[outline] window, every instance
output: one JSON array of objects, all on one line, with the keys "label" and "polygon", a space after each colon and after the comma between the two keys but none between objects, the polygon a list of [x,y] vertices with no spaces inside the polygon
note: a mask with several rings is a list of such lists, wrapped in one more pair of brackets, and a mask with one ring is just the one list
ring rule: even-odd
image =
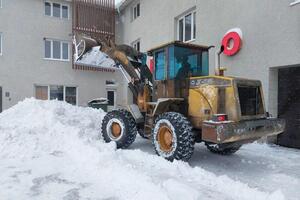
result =
[{"label": "window", "polygon": [[57,40],[45,39],[45,52],[44,57],[47,59],[52,59],[57,60],[68,61],[69,59],[69,43],[67,42]]},{"label": "window", "polygon": [[165,52],[163,51],[159,51],[161,52],[156,52],[155,55],[155,74],[156,80],[165,80]]},{"label": "window", "polygon": [[60,18],[61,16],[61,5],[56,3],[53,3],[52,7],[53,5],[53,11],[52,14],[53,12],[53,17],[57,17]]},{"label": "window", "polygon": [[173,46],[169,48],[169,54],[168,58],[169,60],[168,79],[179,79],[186,78],[190,76],[194,77],[201,76],[207,76],[209,73],[208,53],[209,52],[200,50],[192,49],[188,49],[184,47],[175,46]]},{"label": "window", "polygon": [[60,86],[52,85],[50,86],[35,86],[36,98],[42,100],[54,100],[65,101],[73,105],[77,105],[77,87]]},{"label": "window", "polygon": [[136,41],[132,43],[132,47],[138,51],[140,51],[140,40],[136,40]]},{"label": "window", "polygon": [[68,18],[69,17],[68,14],[69,16],[68,11],[68,6],[63,5],[62,8],[62,18]]},{"label": "window", "polygon": [[1,31],[0,33],[0,57],[2,54],[2,43],[3,43],[2,39],[3,37]]},{"label": "window", "polygon": [[109,86],[115,86],[117,84],[116,81],[112,80],[106,80],[106,85]]},{"label": "window", "polygon": [[48,86],[36,86],[36,98],[42,100],[48,100]]},{"label": "window", "polygon": [[115,106],[115,91],[107,91],[108,106]]},{"label": "window", "polygon": [[0,0],[0,8],[2,8],[2,0]]},{"label": "window", "polygon": [[66,102],[71,104],[73,105],[77,105],[77,88],[75,87],[65,87],[65,100]]},{"label": "window", "polygon": [[48,16],[59,18],[68,19],[69,17],[69,6],[67,5],[63,5],[59,3],[57,3],[45,2],[45,15]]},{"label": "window", "polygon": [[65,100],[64,99],[64,87],[62,86],[50,86],[50,100],[56,100],[54,99],[61,101]]},{"label": "window", "polygon": [[177,39],[181,41],[186,42],[193,40],[196,38],[196,12],[191,12],[178,19],[177,27],[178,33]]},{"label": "window", "polygon": [[51,16],[51,3],[47,2],[45,2],[45,15],[50,16]]},{"label": "window", "polygon": [[134,20],[140,16],[140,3],[138,3],[132,7],[132,20]]}]

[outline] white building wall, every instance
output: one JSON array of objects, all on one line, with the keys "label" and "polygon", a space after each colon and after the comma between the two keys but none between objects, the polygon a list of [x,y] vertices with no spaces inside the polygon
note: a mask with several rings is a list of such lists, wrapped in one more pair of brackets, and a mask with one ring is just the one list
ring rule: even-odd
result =
[{"label": "white building wall", "polygon": [[[78,87],[78,105],[82,106],[86,106],[87,102],[93,98],[106,97],[106,80],[115,80],[119,83],[116,88],[119,91],[123,91],[124,87],[121,74],[117,71],[113,73],[111,72],[99,72],[81,71],[72,69],[72,58],[70,54],[70,61],[50,61],[44,59],[44,38],[50,38],[68,41],[71,45],[72,35],[72,15],[70,6],[70,19],[60,19],[44,15],[44,0],[4,0],[0,9],[0,30],[3,34],[3,54],[0,58],[0,85],[3,91],[3,109],[7,109],[27,97],[31,97],[35,96],[35,85],[55,85],[74,86]],[[122,92],[118,92],[117,100],[117,104],[122,104],[127,101]],[[65,3],[71,6],[69,2],[65,1],[56,1]],[[4,97],[7,92],[11,93],[9,97]]]}]

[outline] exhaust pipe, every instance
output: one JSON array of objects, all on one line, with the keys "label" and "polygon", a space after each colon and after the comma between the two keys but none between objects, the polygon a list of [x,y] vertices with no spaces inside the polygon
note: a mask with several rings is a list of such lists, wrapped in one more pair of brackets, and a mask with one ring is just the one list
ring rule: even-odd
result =
[{"label": "exhaust pipe", "polygon": [[224,76],[224,72],[225,71],[221,70],[221,59],[220,57],[221,55],[224,51],[224,47],[223,44],[218,52],[216,52],[216,56],[214,57],[216,57],[216,61],[215,74],[217,76]]}]

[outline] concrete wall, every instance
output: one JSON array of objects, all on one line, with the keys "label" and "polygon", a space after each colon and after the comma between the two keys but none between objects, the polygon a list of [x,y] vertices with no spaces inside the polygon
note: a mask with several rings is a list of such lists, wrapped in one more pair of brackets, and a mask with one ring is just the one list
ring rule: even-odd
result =
[{"label": "concrete wall", "polygon": [[[50,17],[44,15],[44,0],[3,0],[3,8],[0,9],[0,30],[3,34],[3,54],[0,58],[0,86],[3,90],[3,108],[6,109],[27,97],[35,96],[35,85],[57,85],[74,86],[78,87],[78,105],[85,106],[88,101],[94,98],[106,97],[106,80],[115,80],[119,83],[116,88],[118,91],[117,104],[121,104],[127,100],[123,94],[124,87],[120,73],[79,71],[72,69],[71,54],[70,61],[66,62],[62,61],[50,61],[44,59],[44,38],[50,38],[68,41],[71,45],[72,33],[72,20],[61,19]],[[4,97],[5,92],[9,92],[11,97]]]},{"label": "concrete wall", "polygon": [[[264,88],[265,97],[268,109],[275,115],[277,115],[277,89],[276,68],[295,65],[300,63],[300,4],[289,6],[293,0],[253,0],[249,1],[233,0],[153,0],[139,0],[141,5],[141,16],[135,20],[131,22],[131,6],[137,1],[133,1],[126,8],[120,11],[117,27],[118,32],[117,39],[118,43],[125,43],[129,44],[137,39],[141,40],[141,49],[145,51],[160,44],[171,41],[176,39],[176,18],[191,9],[195,9],[197,13],[196,19],[197,23],[197,31],[196,40],[192,43],[206,45],[215,45],[219,49],[222,38],[227,31],[232,28],[239,27],[243,32],[243,47],[237,55],[232,57],[222,57],[222,65],[228,68],[226,75],[246,77],[252,79],[258,79],[262,81]],[[210,74],[214,74],[215,58],[215,50],[210,50]]]}]

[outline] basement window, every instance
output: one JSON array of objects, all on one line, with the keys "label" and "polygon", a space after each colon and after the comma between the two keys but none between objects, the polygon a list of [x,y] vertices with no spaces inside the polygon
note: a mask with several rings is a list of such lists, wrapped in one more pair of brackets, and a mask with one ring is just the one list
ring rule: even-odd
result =
[{"label": "basement window", "polygon": [[166,59],[165,52],[164,50],[162,51],[156,52],[155,55],[155,67],[156,65],[155,70],[155,76],[156,80],[164,80],[166,79],[165,68],[165,66],[166,62],[165,64]]},{"label": "basement window", "polygon": [[61,86],[57,85],[45,86],[37,85],[36,84],[35,89],[36,98],[40,100],[55,100],[64,101],[68,103],[73,105],[77,105],[77,87]]}]

